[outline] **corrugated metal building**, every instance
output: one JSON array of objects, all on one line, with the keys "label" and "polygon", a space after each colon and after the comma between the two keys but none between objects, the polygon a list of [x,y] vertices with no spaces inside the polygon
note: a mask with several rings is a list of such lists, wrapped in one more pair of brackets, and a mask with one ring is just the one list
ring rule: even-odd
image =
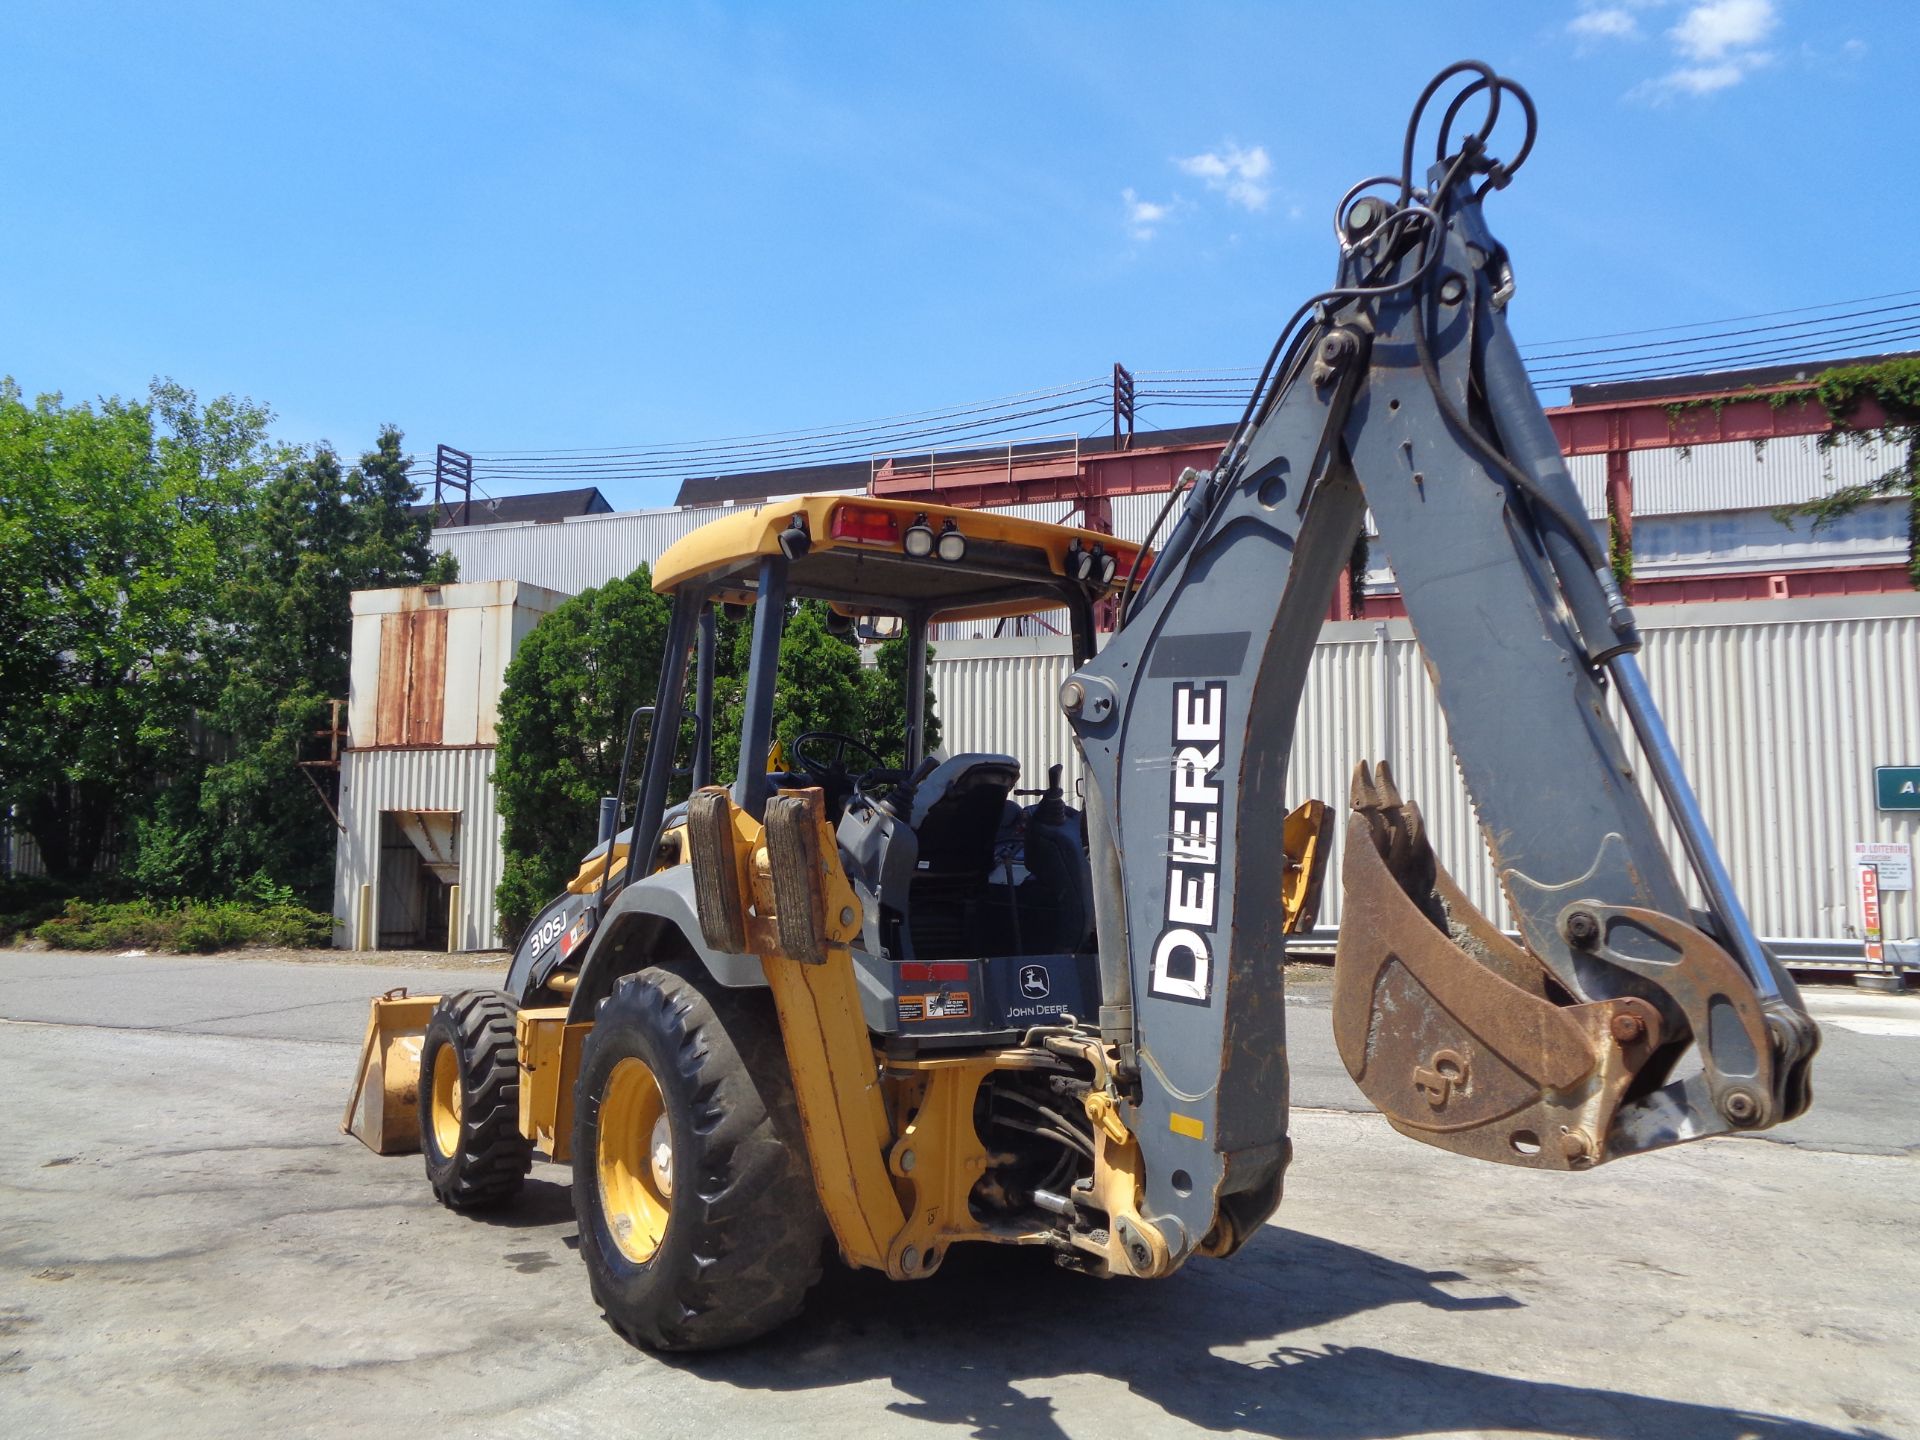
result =
[{"label": "corrugated metal building", "polygon": [[[1860,484],[1884,472],[1895,459],[1880,450],[1843,445],[1823,449],[1815,437],[1777,439],[1763,446],[1739,442],[1634,452],[1629,458],[1635,497],[1633,544],[1635,578],[1653,583],[1732,572],[1797,572],[1905,564],[1907,550],[1907,503],[1897,499],[1875,501],[1816,532],[1806,520],[1784,525],[1772,510],[1813,499],[1843,485]],[[704,506],[577,516],[554,522],[465,526],[436,529],[433,544],[459,558],[462,576],[476,579],[515,578],[574,594],[656,560],[669,544],[730,507]],[[1112,498],[1113,531],[1120,539],[1141,543],[1165,501],[1162,494],[1135,494]],[[1604,535],[1607,511],[1604,456],[1572,456],[1568,467],[1597,530]],[[1057,502],[996,507],[994,512],[1057,523],[1067,520],[1071,506]],[[1379,556],[1367,576],[1367,594],[1384,599],[1396,595],[1391,569]]]},{"label": "corrugated metal building", "polygon": [[[1920,836],[1920,813],[1875,810],[1874,767],[1920,763],[1920,594],[1656,606],[1641,610],[1645,668],[1734,880],[1760,932],[1803,960],[1855,967],[1861,951],[1852,846],[1867,840],[1913,845]],[[1504,926],[1511,922],[1447,741],[1443,718],[1406,620],[1329,623],[1323,629],[1307,682],[1289,775],[1294,798],[1319,797],[1343,809],[1353,763],[1383,757],[1393,764],[1403,792],[1421,804],[1437,852],[1479,907]],[[1059,761],[1078,780],[1069,730],[1054,698],[1070,667],[1064,641],[1037,639],[946,642],[932,665],[946,742],[952,750],[1006,750],[1030,776]],[[1882,929],[1890,938],[1920,935],[1920,908],[1912,891],[1885,894]],[[1339,924],[1338,885],[1330,883],[1321,909],[1323,931]],[[1677,834],[1662,825],[1669,852],[1679,855]],[[1632,749],[1631,730],[1616,712],[1615,719]],[[1338,876],[1338,842],[1329,875]]]},{"label": "corrugated metal building", "polygon": [[[1647,667],[1757,925],[1807,958],[1858,959],[1859,922],[1850,847],[1857,840],[1913,840],[1914,818],[1873,811],[1872,766],[1920,763],[1920,598],[1905,592],[1790,600],[1641,605]],[[1878,475],[1890,461],[1876,452],[1797,438],[1632,452],[1635,574],[1655,599],[1684,596],[1684,577],[1730,573],[1819,571],[1844,577],[1848,567],[1897,567],[1906,563],[1906,503],[1879,501],[1818,532],[1774,520],[1772,511]],[[1505,912],[1446,743],[1442,721],[1404,620],[1328,624],[1308,683],[1293,770],[1297,794],[1343,801],[1351,763],[1362,756],[1392,758],[1432,821],[1436,842],[1474,899],[1504,923]],[[934,679],[950,749],[1011,750],[1035,779],[1054,760],[1073,766],[1068,730],[1053,698],[1068,669],[1064,639],[972,623],[940,627]],[[654,561],[669,544],[729,507],[701,507],[575,516],[555,522],[441,528],[433,538],[470,580],[513,579],[574,593]],[[1580,454],[1568,463],[1598,531],[1607,525],[1606,457]],[[1165,495],[1112,496],[1113,531],[1123,540],[1143,541]],[[1890,892],[1883,910],[1888,936],[1920,933],[1912,894]],[[1366,588],[1388,614],[1398,609],[1391,569],[1376,563]],[[1070,516],[1066,502],[1009,506],[999,512],[1059,523]],[[844,466],[821,476],[819,490],[839,489],[863,477]],[[1329,894],[1322,926],[1337,924],[1337,895]],[[780,488],[805,484],[797,471]]]},{"label": "corrugated metal building", "polygon": [[558,591],[509,579],[359,592],[353,596],[349,744],[342,754],[334,909],[337,945],[359,948],[418,947],[469,951],[496,946],[494,892],[500,876],[502,840],[492,776],[499,694],[508,662],[538,621],[567,597]]}]

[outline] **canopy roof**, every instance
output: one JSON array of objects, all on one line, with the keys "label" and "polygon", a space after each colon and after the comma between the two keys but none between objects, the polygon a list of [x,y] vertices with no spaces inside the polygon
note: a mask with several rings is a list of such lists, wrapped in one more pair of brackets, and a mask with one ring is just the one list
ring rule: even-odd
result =
[{"label": "canopy roof", "polygon": [[[843,610],[900,613],[918,606],[951,618],[1012,616],[1058,608],[1073,589],[1083,584],[1093,600],[1115,593],[1125,582],[1140,547],[1095,532],[973,510],[845,494],[767,502],[711,522],[671,545],[654,566],[654,589],[669,594],[694,584],[732,602],[752,601],[761,559],[781,553],[780,535],[799,524],[807,536],[806,553],[791,560],[787,584],[794,595],[837,602]],[[965,539],[965,555],[953,561],[907,553],[907,531],[922,524],[937,538],[953,531]],[[1097,547],[1116,561],[1111,583],[1071,580],[1070,557]]]}]

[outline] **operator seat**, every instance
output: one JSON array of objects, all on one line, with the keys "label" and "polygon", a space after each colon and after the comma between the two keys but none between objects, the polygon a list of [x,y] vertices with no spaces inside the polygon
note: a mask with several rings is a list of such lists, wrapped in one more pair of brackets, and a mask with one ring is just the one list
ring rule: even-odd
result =
[{"label": "operator seat", "polygon": [[918,870],[944,875],[984,878],[992,867],[996,840],[1020,770],[1017,760],[1005,754],[962,753],[940,763],[916,785],[907,821],[918,837]]},{"label": "operator seat", "polygon": [[[968,922],[994,868],[996,843],[1011,804],[1010,792],[1020,776],[1018,761],[1005,754],[962,753],[940,763],[925,762],[917,778],[888,795],[872,818],[884,834],[856,842],[855,852],[867,854],[880,909],[884,947],[896,958],[951,958],[982,953],[981,937]],[[863,831],[873,822],[855,817]]]}]

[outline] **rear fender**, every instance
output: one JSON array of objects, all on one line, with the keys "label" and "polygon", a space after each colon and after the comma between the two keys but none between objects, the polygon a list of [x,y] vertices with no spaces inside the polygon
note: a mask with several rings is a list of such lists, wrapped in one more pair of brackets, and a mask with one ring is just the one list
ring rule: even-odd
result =
[{"label": "rear fender", "polygon": [[691,866],[680,865],[636,879],[617,895],[592,940],[568,1011],[572,1021],[592,1021],[599,1001],[610,995],[617,980],[668,957],[701,966],[717,983],[732,988],[764,987],[767,983],[758,957],[718,951],[704,942],[695,907]]}]

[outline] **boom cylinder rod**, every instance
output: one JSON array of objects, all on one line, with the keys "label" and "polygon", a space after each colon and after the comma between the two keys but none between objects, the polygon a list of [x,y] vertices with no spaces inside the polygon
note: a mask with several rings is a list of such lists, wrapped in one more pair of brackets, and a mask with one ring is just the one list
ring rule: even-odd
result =
[{"label": "boom cylinder rod", "polygon": [[1619,690],[1621,699],[1711,907],[1725,929],[1735,956],[1764,1002],[1783,998],[1776,974],[1764,952],[1705,823],[1704,816],[1634,653],[1622,652],[1607,660],[1607,667]]}]

